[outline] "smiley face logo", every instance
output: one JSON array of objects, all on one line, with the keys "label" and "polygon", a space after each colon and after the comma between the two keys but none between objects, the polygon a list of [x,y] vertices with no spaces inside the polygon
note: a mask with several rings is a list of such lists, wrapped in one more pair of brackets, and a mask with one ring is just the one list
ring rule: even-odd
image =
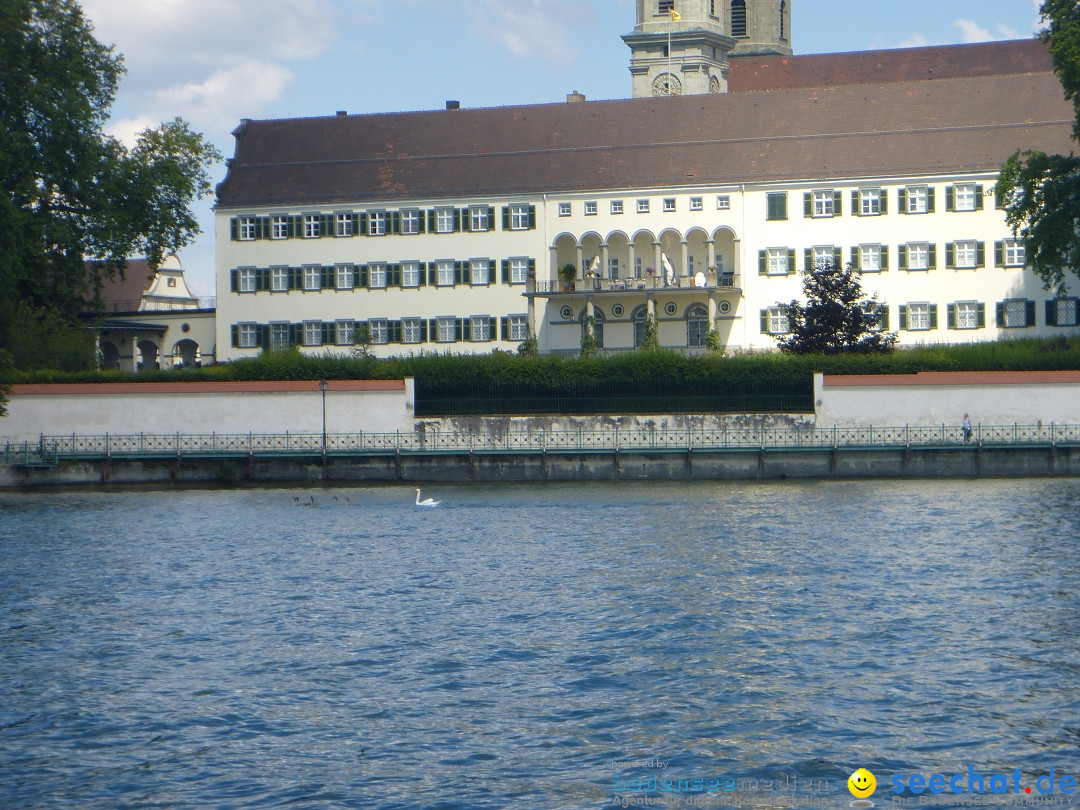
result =
[{"label": "smiley face logo", "polygon": [[852,795],[859,798],[865,798],[870,796],[876,791],[876,780],[873,774],[865,768],[860,768],[851,774],[848,780],[848,788]]}]

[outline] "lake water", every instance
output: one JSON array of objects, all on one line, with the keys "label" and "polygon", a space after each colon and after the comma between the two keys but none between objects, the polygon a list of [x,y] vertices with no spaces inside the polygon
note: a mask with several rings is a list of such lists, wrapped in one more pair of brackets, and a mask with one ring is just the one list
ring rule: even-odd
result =
[{"label": "lake water", "polygon": [[[878,807],[905,797],[922,807],[946,806],[956,794],[893,793],[894,780],[936,774],[1008,778],[1009,795],[983,796],[986,803],[1016,800],[1013,780],[1040,797],[1052,768],[1056,798],[1080,775],[1080,480],[1019,480],[438,486],[423,491],[443,501],[437,509],[418,509],[408,486],[293,490],[0,493],[0,807],[136,807],[592,808],[664,800],[667,806],[848,807],[847,776],[861,765],[876,774]],[[321,506],[296,508],[310,493]]]}]

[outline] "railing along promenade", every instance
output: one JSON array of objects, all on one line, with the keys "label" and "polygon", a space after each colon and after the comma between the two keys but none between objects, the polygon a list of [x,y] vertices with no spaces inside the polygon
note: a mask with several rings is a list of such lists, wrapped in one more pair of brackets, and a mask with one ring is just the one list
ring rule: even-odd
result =
[{"label": "railing along promenade", "polygon": [[466,453],[520,454],[543,453],[781,451],[836,449],[939,448],[1015,448],[1080,446],[1080,425],[1018,424],[976,426],[968,442],[959,426],[835,427],[826,428],[782,427],[736,427],[665,429],[646,428],[591,430],[514,430],[498,433],[422,431],[387,433],[316,433],[253,434],[126,434],[42,436],[34,442],[8,442],[3,450],[5,463],[26,466],[53,466],[63,461],[141,458],[309,457],[314,456],[355,457],[406,454],[424,455]]}]

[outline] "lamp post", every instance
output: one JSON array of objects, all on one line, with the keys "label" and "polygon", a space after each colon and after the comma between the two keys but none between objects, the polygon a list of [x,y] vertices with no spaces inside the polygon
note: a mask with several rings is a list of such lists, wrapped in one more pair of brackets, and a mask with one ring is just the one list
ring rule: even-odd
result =
[{"label": "lamp post", "polygon": [[322,402],[322,454],[324,458],[324,464],[327,450],[326,412],[326,394],[328,387],[328,381],[322,378],[319,382],[319,387],[321,392]]}]

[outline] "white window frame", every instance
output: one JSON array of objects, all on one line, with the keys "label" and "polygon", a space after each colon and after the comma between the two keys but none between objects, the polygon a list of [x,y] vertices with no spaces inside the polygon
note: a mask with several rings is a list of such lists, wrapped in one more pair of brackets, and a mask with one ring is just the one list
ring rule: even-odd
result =
[{"label": "white window frame", "polygon": [[436,215],[436,233],[442,234],[454,232],[455,209],[451,207],[438,207],[435,209]]},{"label": "white window frame", "polygon": [[812,193],[812,214],[814,218],[831,218],[835,216],[835,197],[832,189],[825,190],[814,190]]},{"label": "white window frame", "polygon": [[612,200],[610,204],[610,213],[613,215],[622,215],[624,212],[624,204],[623,200]]},{"label": "white window frame", "polygon": [[508,315],[508,339],[514,341],[521,341],[527,339],[528,335],[528,328],[527,315],[522,314]]},{"label": "white window frame", "polygon": [[289,267],[285,266],[273,266],[270,268],[271,280],[271,292],[288,292],[289,288]]},{"label": "white window frame", "polygon": [[401,327],[402,343],[411,344],[417,344],[421,342],[421,319],[418,317],[403,317],[401,320]]},{"label": "white window frame", "polygon": [[676,198],[673,197],[669,198],[663,198],[663,212],[667,213],[671,213],[676,212]]},{"label": "white window frame", "polygon": [[255,217],[246,216],[238,218],[238,236],[240,241],[252,241],[255,239],[256,221]]},{"label": "white window frame", "polygon": [[790,326],[787,313],[784,307],[774,306],[768,308],[768,326],[769,334],[775,335],[782,334],[787,334],[790,330]]},{"label": "white window frame", "polygon": [[584,204],[584,216],[596,216],[598,211],[597,202],[595,201],[586,201]]},{"label": "white window frame", "polygon": [[1077,313],[1076,298],[1070,297],[1055,300],[1055,315],[1056,325],[1062,327],[1073,327],[1080,326],[1080,320]]},{"label": "white window frame", "polygon": [[957,301],[954,308],[955,314],[955,328],[963,330],[978,329],[978,301]]},{"label": "white window frame", "polygon": [[719,194],[716,198],[716,210],[730,210],[731,206],[730,198],[730,194]]},{"label": "white window frame", "polygon": [[699,196],[691,196],[689,202],[689,210],[694,211],[703,211],[703,198]]},{"label": "white window frame", "polygon": [[355,336],[355,322],[351,319],[340,319],[335,321],[335,336],[336,344],[342,346],[348,346],[353,344]]},{"label": "white window frame", "polygon": [[473,206],[469,208],[470,224],[470,230],[473,232],[487,232],[489,228],[488,206]]},{"label": "white window frame", "polygon": [[457,329],[456,318],[452,316],[438,316],[436,319],[436,343],[452,343],[457,341]]},{"label": "white window frame", "polygon": [[420,282],[422,270],[419,261],[410,261],[401,262],[401,279],[402,287],[411,288],[416,288],[420,286]]},{"label": "white window frame", "polygon": [[387,286],[387,266],[385,262],[373,262],[368,265],[368,289],[385,289]]},{"label": "white window frame", "polygon": [[[907,270],[919,272],[929,270],[929,242],[910,242],[906,244],[907,252]],[[916,263],[917,258],[921,263]]]},{"label": "white window frame", "polygon": [[273,351],[283,351],[288,349],[290,345],[290,324],[287,322],[271,322],[269,325],[269,331],[270,349]]},{"label": "white window frame", "polygon": [[371,343],[377,345],[384,345],[388,343],[388,323],[386,319],[382,318],[378,319],[372,319],[368,321],[368,332]]},{"label": "white window frame", "polygon": [[436,260],[437,274],[436,281],[438,287],[453,287],[455,284],[455,262],[452,260]]},{"label": "white window frame", "polygon": [[859,246],[859,267],[861,272],[881,272],[881,244],[864,244]]},{"label": "white window frame", "polygon": [[346,264],[339,264],[335,266],[335,282],[337,290],[350,290],[354,289],[354,280],[355,276],[352,265]]},{"label": "white window frame", "polygon": [[353,219],[351,213],[339,213],[335,214],[335,237],[349,237],[353,236]]},{"label": "white window frame", "polygon": [[1000,325],[1004,328],[1024,328],[1032,325],[1027,322],[1027,299],[1006,299],[1002,310],[1004,317],[1004,323]]},{"label": "white window frame", "polygon": [[274,215],[271,219],[271,238],[275,240],[288,239],[288,227],[289,219],[287,215]]},{"label": "white window frame", "polygon": [[877,216],[881,215],[881,190],[878,188],[865,188],[859,190],[859,194],[860,216]]},{"label": "white window frame", "polygon": [[307,320],[303,322],[303,346],[319,346],[323,345],[322,334],[322,322],[315,320]]},{"label": "white window frame", "polygon": [[243,293],[255,293],[257,290],[257,271],[255,267],[242,267],[238,269],[238,292]]},{"label": "white window frame", "polygon": [[816,270],[821,263],[827,262],[831,265],[835,259],[836,251],[834,244],[825,246],[814,246],[811,250],[811,269]]},{"label": "white window frame", "polygon": [[771,276],[784,276],[789,275],[788,258],[789,260],[789,250],[786,248],[770,248],[766,250],[767,258],[767,274]]},{"label": "white window frame", "polygon": [[421,214],[418,209],[405,209],[400,212],[401,220],[401,233],[405,235],[414,235],[420,233],[420,218]]},{"label": "white window frame", "polygon": [[368,211],[368,236],[384,236],[387,232],[387,213],[382,210]]},{"label": "white window frame", "polygon": [[303,230],[304,238],[312,239],[320,236],[320,214],[303,214]]},{"label": "white window frame", "polygon": [[646,214],[650,212],[650,200],[646,198],[644,199],[638,199],[636,202],[636,209],[637,213],[642,214]]},{"label": "white window frame", "polygon": [[922,185],[917,186],[908,186],[906,189],[906,212],[909,214],[924,214],[928,212],[928,186]]},{"label": "white window frame", "polygon": [[510,260],[510,282],[515,284],[526,283],[528,279],[529,259],[526,257],[512,257]]},{"label": "white window frame", "polygon": [[930,329],[930,307],[929,302],[916,302],[907,304],[907,329],[911,331],[926,331]]},{"label": "white window frame", "polygon": [[490,261],[488,258],[470,259],[470,280],[472,286],[487,286],[491,283],[490,274]]},{"label": "white window frame", "polygon": [[490,342],[491,339],[490,316],[486,315],[475,315],[469,317],[469,336],[470,342]]},{"label": "white window frame", "polygon": [[961,240],[954,243],[953,249],[954,267],[957,269],[976,269],[978,260],[978,244],[977,240]]},{"label": "white window frame", "polygon": [[511,230],[529,230],[529,217],[530,205],[520,203],[510,205],[510,220]]},{"label": "white window frame", "polygon": [[321,266],[317,265],[305,265],[303,268],[303,289],[306,291],[321,291],[322,270]]},{"label": "white window frame", "polygon": [[558,216],[563,217],[567,217],[571,216],[572,212],[572,207],[570,202],[560,202],[558,205]]},{"label": "white window frame", "polygon": [[976,183],[959,183],[954,185],[953,190],[953,195],[954,211],[959,212],[977,211],[976,204]]},{"label": "white window frame", "polygon": [[1008,238],[1004,240],[1004,262],[1006,267],[1023,267],[1026,263],[1026,248],[1023,242],[1015,238]]},{"label": "white window frame", "polygon": [[251,322],[237,323],[238,329],[238,348],[256,348],[258,345],[258,324]]}]

